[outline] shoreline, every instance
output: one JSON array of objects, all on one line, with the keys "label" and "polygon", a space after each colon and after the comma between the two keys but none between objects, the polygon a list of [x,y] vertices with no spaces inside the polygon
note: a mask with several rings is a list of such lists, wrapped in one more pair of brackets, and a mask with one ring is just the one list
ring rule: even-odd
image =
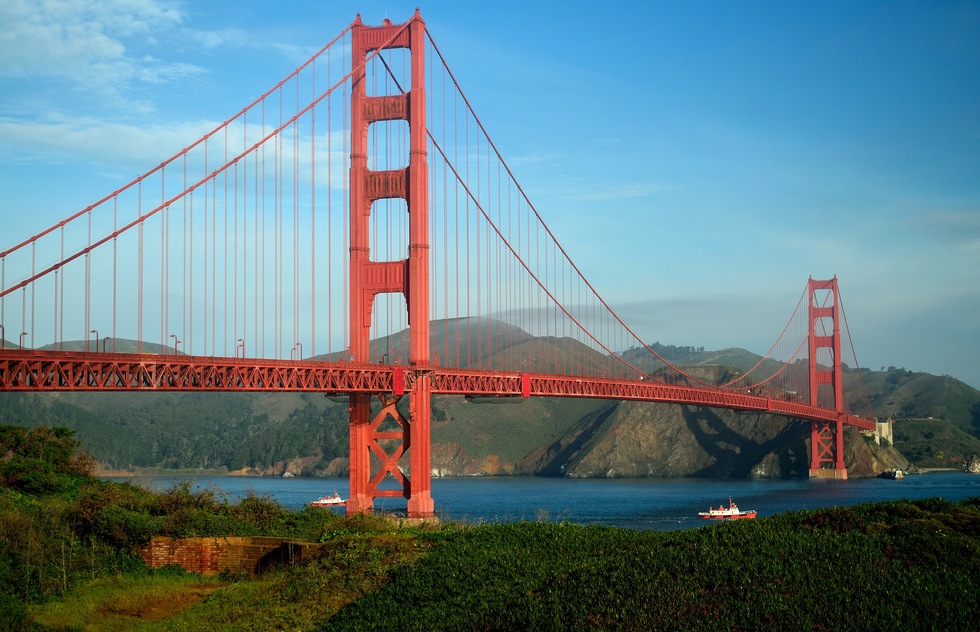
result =
[{"label": "shoreline", "polygon": [[[247,469],[230,471],[225,469],[195,469],[139,468],[130,470],[97,467],[92,475],[101,478],[125,479],[129,478],[136,479],[153,477],[157,478],[166,477],[223,477],[246,478],[264,478],[268,479],[285,478],[308,479],[308,480],[346,478],[346,476],[309,476],[295,475],[287,476],[266,474],[256,471]],[[443,479],[500,478],[540,478],[532,475],[492,475],[481,474],[477,475],[449,476],[432,477]],[[934,473],[970,473],[960,468],[919,468],[914,474],[910,473],[907,475],[920,475]],[[702,477],[681,476],[679,477],[653,477],[658,478],[695,479]],[[877,478],[873,477],[851,477],[856,479],[871,478]],[[608,477],[591,477],[597,479],[604,479]],[[546,478],[564,478],[562,477],[542,477]],[[771,479],[775,480],[791,480],[789,479]]]}]

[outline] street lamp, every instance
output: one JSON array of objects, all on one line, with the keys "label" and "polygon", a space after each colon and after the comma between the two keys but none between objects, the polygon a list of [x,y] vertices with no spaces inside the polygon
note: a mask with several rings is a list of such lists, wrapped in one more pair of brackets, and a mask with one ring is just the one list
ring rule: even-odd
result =
[{"label": "street lamp", "polygon": [[93,329],[89,332],[95,334],[95,341],[96,343],[95,348],[95,352],[99,352],[98,351],[99,333],[98,333],[97,329]]},{"label": "street lamp", "polygon": [[24,346],[24,340],[27,335],[26,331],[22,332],[21,332],[20,336],[19,345],[21,350],[23,350]]},{"label": "street lamp", "polygon": [[296,342],[294,346],[294,350],[298,349],[297,360],[302,360],[303,356],[303,352],[302,343],[300,342]]},{"label": "street lamp", "polygon": [[106,346],[107,342],[110,338],[111,337],[107,336],[103,339],[102,352],[105,353],[106,351]]},{"label": "street lamp", "polygon": [[177,353],[177,349],[178,343],[179,345],[181,341],[179,340],[175,334],[171,334],[169,338],[173,338],[174,342],[174,351],[173,353],[176,357]]},{"label": "street lamp", "polygon": [[241,357],[244,358],[245,356],[245,343],[244,339],[240,338],[236,340],[235,357],[238,357],[238,352],[239,346],[241,349]]}]

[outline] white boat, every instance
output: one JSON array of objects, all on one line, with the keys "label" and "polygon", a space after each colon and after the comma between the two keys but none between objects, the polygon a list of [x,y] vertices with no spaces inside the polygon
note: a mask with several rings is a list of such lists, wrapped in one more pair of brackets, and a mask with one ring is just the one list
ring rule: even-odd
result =
[{"label": "white boat", "polygon": [[728,507],[720,506],[716,509],[712,508],[705,512],[699,512],[698,516],[703,519],[716,519],[720,520],[733,519],[755,519],[757,515],[757,510],[740,510],[730,497]]},{"label": "white boat", "polygon": [[331,496],[324,496],[316,500],[310,502],[310,506],[315,507],[327,507],[346,506],[346,500],[339,496],[340,495],[336,492]]}]

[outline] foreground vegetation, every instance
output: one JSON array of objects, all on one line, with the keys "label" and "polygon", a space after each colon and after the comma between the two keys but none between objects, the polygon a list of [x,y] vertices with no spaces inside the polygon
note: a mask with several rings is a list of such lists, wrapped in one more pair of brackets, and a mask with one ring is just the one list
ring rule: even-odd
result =
[{"label": "foreground vegetation", "polygon": [[[225,630],[313,629],[660,629],[806,628],[935,629],[970,628],[980,612],[980,497],[956,503],[937,499],[868,504],[852,508],[797,512],[769,518],[674,532],[645,532],[557,523],[418,526],[404,529],[381,517],[348,518],[322,511],[288,512],[269,499],[252,496],[232,504],[212,493],[178,486],[162,494],[91,478],[69,431],[0,427],[0,629],[202,629]],[[323,542],[319,555],[305,564],[274,569],[259,577],[200,577],[172,567],[151,572],[132,552],[132,547],[156,535],[275,535]]]}]

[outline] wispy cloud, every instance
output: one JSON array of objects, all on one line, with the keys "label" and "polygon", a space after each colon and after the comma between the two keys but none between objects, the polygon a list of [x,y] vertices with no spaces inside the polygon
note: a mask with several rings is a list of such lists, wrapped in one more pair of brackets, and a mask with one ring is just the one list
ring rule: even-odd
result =
[{"label": "wispy cloud", "polygon": [[537,152],[516,156],[507,160],[512,167],[517,166],[523,166],[546,163],[553,162],[562,159],[560,155],[554,153],[542,152]]},{"label": "wispy cloud", "polygon": [[592,188],[586,191],[570,192],[563,196],[566,199],[591,202],[643,198],[665,191],[675,189],[676,185],[664,183],[624,183],[615,185],[606,185],[602,187]]},{"label": "wispy cloud", "polygon": [[198,138],[215,127],[216,123],[212,121],[187,122],[182,124],[144,125],[135,126],[89,118],[51,116],[39,121],[26,121],[0,118],[0,158],[6,162],[32,162],[36,160],[51,162],[59,157],[63,159],[81,158],[109,165],[156,164],[162,158],[178,151],[191,139]]},{"label": "wispy cloud", "polygon": [[132,80],[159,81],[169,77],[200,73],[201,69],[186,63],[173,64],[133,51],[134,42],[144,44],[180,25],[182,18],[180,12],[171,6],[148,0],[7,0],[0,5],[0,22],[5,26],[0,32],[0,77],[46,77],[97,90],[112,90]]},{"label": "wispy cloud", "polygon": [[928,237],[946,242],[963,244],[967,246],[976,245],[980,240],[980,208],[962,210],[951,210],[931,209],[922,212],[909,221],[912,229]]}]

